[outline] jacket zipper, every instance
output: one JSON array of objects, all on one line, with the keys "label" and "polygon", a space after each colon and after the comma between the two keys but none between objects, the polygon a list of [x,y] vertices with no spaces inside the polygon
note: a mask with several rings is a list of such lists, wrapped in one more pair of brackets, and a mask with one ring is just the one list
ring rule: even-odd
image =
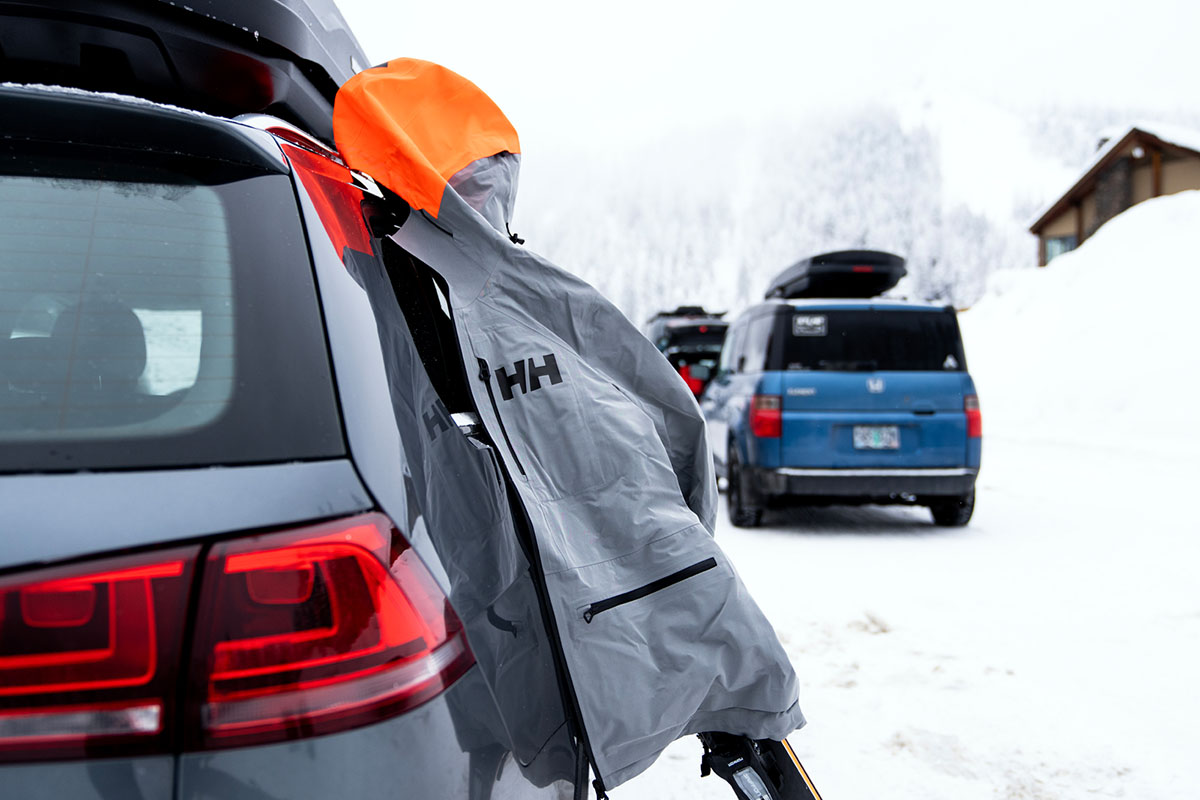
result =
[{"label": "jacket zipper", "polygon": [[[502,459],[496,459],[504,478],[503,485],[514,513],[514,522],[518,539],[530,563],[529,574],[538,599],[538,606],[550,645],[559,690],[567,717],[566,724],[579,752],[583,754],[595,775],[592,784],[598,800],[608,800],[605,784],[592,747],[571,673],[567,666],[565,653],[559,628],[555,618],[536,537],[528,511],[507,465]],[[490,401],[502,435],[518,469],[524,477],[524,471],[509,439],[498,410],[490,380],[491,374],[486,361],[477,357],[481,377],[485,383]],[[574,791],[576,800],[586,800],[587,788],[586,780],[587,766],[583,766],[584,779],[580,780],[576,777]],[[494,432],[485,423],[483,427],[491,442],[495,441]],[[465,359],[460,361],[464,379],[468,378]],[[476,394],[472,390],[471,397],[477,411]],[[454,335],[458,339],[458,325],[456,320]]]},{"label": "jacket zipper", "polygon": [[479,377],[485,384],[490,403],[499,426],[501,434],[518,470],[523,477],[527,477],[524,469],[509,437],[497,404],[491,382],[491,373],[487,363],[483,358],[477,358],[479,366]]},{"label": "jacket zipper", "polygon": [[[584,757],[584,764],[576,763],[575,800],[587,800],[587,766],[590,765],[596,777],[593,783],[598,800],[608,800],[606,788],[594,755],[571,674],[566,664],[566,657],[545,579],[545,572],[531,520],[507,464],[501,459],[496,460],[504,476],[503,484],[515,517],[514,522],[518,539],[531,566],[529,574],[536,593],[544,627],[551,644],[551,653],[556,667],[555,672],[567,717],[567,727]],[[583,772],[582,778],[577,774]]]},{"label": "jacket zipper", "polygon": [[583,614],[583,619],[589,624],[596,615],[621,605],[632,602],[662,590],[682,581],[717,567],[717,560],[711,557],[640,587],[591,604]]}]

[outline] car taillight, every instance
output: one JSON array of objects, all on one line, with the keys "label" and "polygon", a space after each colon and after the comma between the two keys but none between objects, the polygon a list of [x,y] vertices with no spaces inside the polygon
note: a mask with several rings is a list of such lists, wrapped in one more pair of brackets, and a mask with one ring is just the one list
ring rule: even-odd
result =
[{"label": "car taillight", "polygon": [[682,365],[678,371],[692,393],[698,396],[704,387],[702,380],[693,376],[690,365]]},{"label": "car taillight", "polygon": [[778,395],[754,395],[749,409],[749,424],[753,435],[760,438],[780,438],[782,431],[782,398]]},{"label": "car taillight", "polygon": [[188,591],[198,547],[101,560],[0,578],[0,761],[79,757],[113,752],[140,753],[165,749],[165,731],[174,698]]},{"label": "car taillight", "polygon": [[[318,735],[382,720],[426,702],[448,687],[474,663],[459,621],[427,569],[385,516],[372,513],[294,530],[228,540],[213,544],[195,583],[200,546],[105,559],[0,578],[0,761],[25,761],[215,748]],[[185,632],[193,631],[190,664],[182,664]],[[194,588],[195,629],[188,626],[188,605]],[[175,697],[185,697],[186,708],[177,708]]]},{"label": "car taillight", "polygon": [[982,420],[980,407],[977,395],[964,395],[964,409],[967,421],[967,434],[969,438],[980,438],[982,435]]},{"label": "car taillight", "polygon": [[205,748],[257,743],[327,733],[377,721],[424,703],[448,686],[474,663],[459,622],[428,571],[383,515],[369,514],[299,530],[216,544],[208,557],[198,607],[195,666],[190,695],[193,699],[192,747]]}]

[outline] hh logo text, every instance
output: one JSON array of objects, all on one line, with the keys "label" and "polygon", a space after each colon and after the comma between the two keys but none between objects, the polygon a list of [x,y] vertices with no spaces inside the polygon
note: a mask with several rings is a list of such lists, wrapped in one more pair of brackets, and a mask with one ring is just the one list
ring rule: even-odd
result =
[{"label": "hh logo text", "polygon": [[534,358],[516,361],[512,366],[511,371],[505,367],[495,368],[495,377],[503,400],[513,400],[515,387],[519,387],[523,395],[541,388],[543,378],[549,379],[551,385],[561,384],[563,380],[554,354],[548,353],[543,356],[541,365],[537,365]]}]

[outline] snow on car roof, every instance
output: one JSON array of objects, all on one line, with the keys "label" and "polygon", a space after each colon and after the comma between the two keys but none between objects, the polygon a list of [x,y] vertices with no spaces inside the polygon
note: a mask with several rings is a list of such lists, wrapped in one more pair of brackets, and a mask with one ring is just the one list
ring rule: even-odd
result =
[{"label": "snow on car roof", "polygon": [[[113,144],[113,133],[127,146],[179,154],[188,153],[226,158],[272,171],[288,172],[288,165],[272,134],[263,129],[221,116],[123,94],[36,83],[0,82],[0,101],[8,115],[3,126],[5,136],[66,138],[62,141],[108,146]],[[42,109],[53,104],[70,109],[70,117],[43,114]],[[114,129],[107,126],[121,124],[127,127]],[[155,124],[144,124],[152,118]]]},{"label": "snow on car roof", "polygon": [[0,89],[13,89],[28,90],[45,93],[87,97],[152,108],[196,116],[204,119],[228,121],[228,118],[216,116],[184,107],[154,101],[138,96],[110,92],[94,91],[77,88],[51,84],[0,82]]},{"label": "snow on car roof", "polygon": [[148,108],[190,116],[208,121],[234,124],[270,133],[275,132],[267,129],[272,128],[288,129],[308,141],[310,148],[320,152],[332,152],[328,146],[316,139],[309,133],[293,124],[266,114],[243,114],[233,119],[167,103],[150,100],[139,96],[112,92],[96,91],[51,84],[31,84],[11,82],[0,82],[0,90],[14,89],[49,94],[90,98],[143,108]]}]

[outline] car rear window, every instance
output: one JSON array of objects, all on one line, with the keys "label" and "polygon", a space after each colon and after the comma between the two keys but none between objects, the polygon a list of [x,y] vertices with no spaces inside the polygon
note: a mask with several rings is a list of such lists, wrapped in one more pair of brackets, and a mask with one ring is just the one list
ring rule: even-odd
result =
[{"label": "car rear window", "polygon": [[780,316],[775,339],[784,343],[778,368],[792,370],[849,371],[965,371],[966,365],[956,316],[950,311],[936,310],[795,310]]},{"label": "car rear window", "polygon": [[657,343],[660,349],[677,348],[703,349],[716,351],[720,350],[726,333],[727,325],[723,323],[719,324],[703,323],[692,325],[677,325],[668,327]]},{"label": "car rear window", "polygon": [[0,157],[0,468],[9,471],[211,465],[327,457],[344,453],[311,271],[289,177],[216,162],[148,155],[134,156],[58,148],[58,152],[4,151]]}]

